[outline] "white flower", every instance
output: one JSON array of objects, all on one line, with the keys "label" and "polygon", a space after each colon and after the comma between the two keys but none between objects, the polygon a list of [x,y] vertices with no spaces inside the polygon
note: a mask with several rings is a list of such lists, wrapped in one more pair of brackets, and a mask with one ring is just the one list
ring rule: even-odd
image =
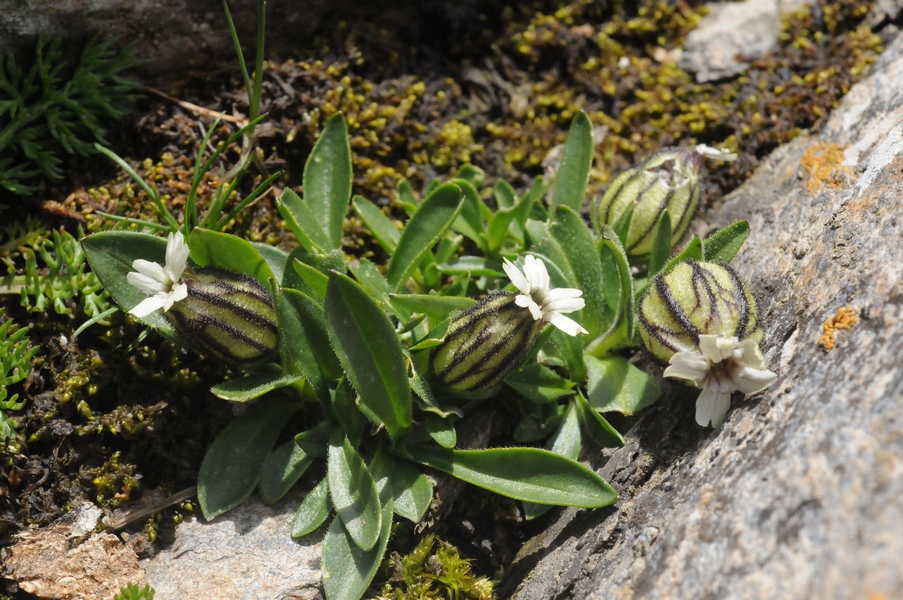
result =
[{"label": "white flower", "polygon": [[562,288],[550,289],[550,279],[545,264],[531,255],[527,255],[524,260],[523,272],[513,263],[505,258],[503,268],[514,285],[522,293],[515,298],[516,305],[529,309],[534,319],[549,323],[571,336],[587,332],[583,327],[563,314],[583,309],[585,305],[581,290],[572,288]]},{"label": "white flower", "polygon": [[708,158],[727,162],[731,162],[737,159],[738,155],[736,153],[732,153],[725,150],[712,147],[705,144],[698,144],[695,148],[696,153]]},{"label": "white flower", "polygon": [[169,310],[173,304],[187,297],[188,292],[186,284],[180,281],[188,260],[189,250],[180,231],[168,236],[165,259],[165,266],[142,259],[133,260],[132,267],[136,272],[127,273],[127,282],[149,296],[128,312],[140,318],[162,308],[164,312]]},{"label": "white flower", "polygon": [[696,420],[702,427],[711,423],[714,428],[723,423],[730,404],[731,394],[735,391],[751,394],[764,390],[774,382],[777,376],[768,369],[757,343],[750,338],[740,342],[734,337],[729,338],[704,334],[699,336],[699,352],[676,352],[669,361],[670,366],[664,371],[664,376],[689,380],[702,389],[696,403]]}]

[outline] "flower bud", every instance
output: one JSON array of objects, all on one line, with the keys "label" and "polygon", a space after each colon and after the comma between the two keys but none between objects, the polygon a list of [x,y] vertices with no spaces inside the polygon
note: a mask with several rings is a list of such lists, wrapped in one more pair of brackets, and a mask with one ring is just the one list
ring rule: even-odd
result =
[{"label": "flower bud", "polygon": [[279,336],[274,305],[270,292],[256,280],[248,276],[212,267],[194,268],[188,266],[180,279],[187,287],[187,296],[174,304],[164,315],[181,337],[201,351],[231,364],[243,364],[256,362],[265,358],[276,350],[279,342]]},{"label": "flower bud", "polygon": [[638,166],[623,172],[614,179],[604,194],[593,203],[590,212],[594,227],[599,230],[605,225],[614,225],[628,207],[633,206],[634,210],[625,245],[627,256],[638,258],[646,257],[651,253],[657,222],[666,209],[670,214],[672,227],[671,246],[677,243],[685,232],[698,207],[700,198],[699,173],[704,157],[699,151],[673,148],[660,151]]},{"label": "flower bud", "polygon": [[430,357],[430,370],[434,381],[447,390],[461,394],[484,396],[491,394],[510,372],[517,368],[533,348],[544,324],[543,320],[534,318],[529,309],[517,305],[516,294],[501,292],[488,296],[452,320],[443,343],[433,350]]},{"label": "flower bud", "polygon": [[758,393],[774,383],[778,375],[768,369],[760,347],[764,332],[758,324],[755,300],[750,290],[727,264],[688,260],[678,264],[669,273],[657,275],[641,300],[639,308],[640,334],[650,354],[669,364],[662,375],[674,378],[701,390],[696,402],[696,420],[699,425],[718,427],[725,421],[733,392],[748,394]]},{"label": "flower bud", "polygon": [[690,259],[679,263],[666,274],[657,275],[640,301],[638,311],[641,337],[646,347],[653,356],[667,363],[675,353],[693,351],[699,347],[699,335],[714,335],[724,338],[735,338],[740,341],[751,339],[757,344],[761,343],[765,332],[758,323],[755,299],[749,288],[729,265],[722,263],[700,262]]}]

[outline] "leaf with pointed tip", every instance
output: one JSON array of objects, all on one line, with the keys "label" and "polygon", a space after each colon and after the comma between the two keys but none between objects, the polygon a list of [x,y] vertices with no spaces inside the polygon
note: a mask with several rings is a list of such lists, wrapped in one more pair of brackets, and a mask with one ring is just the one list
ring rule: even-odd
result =
[{"label": "leaf with pointed tip", "polygon": [[331,507],[329,494],[328,479],[325,478],[307,494],[296,511],[291,526],[291,537],[299,538],[311,533],[321,526],[329,516]]},{"label": "leaf with pointed tip", "polygon": [[262,467],[258,485],[258,493],[265,504],[272,504],[282,498],[308,468],[313,461],[313,457],[307,455],[294,441],[290,440],[279,446],[268,455]]},{"label": "leaf with pointed tip", "polygon": [[683,261],[691,258],[699,261],[703,261],[703,245],[701,239],[694,234],[682,251],[670,259],[662,269],[661,272],[666,273],[677,264]]},{"label": "leaf with pointed tip", "polygon": [[532,361],[506,377],[505,383],[527,399],[537,403],[553,402],[562,397],[573,394],[574,382],[565,379],[547,367]]},{"label": "leaf with pointed tip", "polygon": [[583,204],[592,164],[594,150],[593,139],[593,126],[588,116],[582,110],[574,119],[571,124],[562,155],[561,162],[554,183],[551,205],[553,209],[560,205],[567,206],[579,214]]},{"label": "leaf with pointed tip", "polygon": [[394,252],[400,237],[400,232],[393,222],[374,204],[361,196],[354,196],[352,202],[354,211],[372,233],[375,240],[391,256]]},{"label": "leaf with pointed tip", "polygon": [[308,205],[290,188],[286,188],[282,194],[277,200],[277,208],[291,230],[295,235],[302,247],[309,252],[321,252],[329,247],[327,235],[319,224],[316,216]]},{"label": "leaf with pointed tip", "polygon": [[377,453],[370,465],[370,470],[379,490],[389,485],[395,513],[415,523],[419,522],[429,507],[433,497],[433,487],[428,477],[422,473],[410,463],[397,460],[380,449]]},{"label": "leaf with pointed tip", "polygon": [[751,232],[748,222],[744,220],[739,220],[724,228],[717,231],[702,241],[704,260],[710,262],[721,261],[729,264],[739,251]]},{"label": "leaf with pointed tip", "polygon": [[266,400],[251,405],[243,415],[233,420],[217,437],[205,455],[198,474],[198,499],[204,517],[209,520],[230,510],[248,498],[257,485],[263,462],[271,450],[278,436],[289,417],[300,408],[300,402],[293,397],[276,395]]},{"label": "leaf with pointed tip", "polygon": [[330,340],[345,371],[361,398],[361,410],[377,425],[384,425],[394,440],[405,434],[412,422],[412,397],[403,352],[392,324],[370,295],[346,275],[334,273],[330,277],[326,297],[327,326]]},{"label": "leaf with pointed tip", "polygon": [[452,450],[419,446],[400,449],[408,458],[452,475],[464,481],[506,497],[543,504],[596,508],[610,505],[617,500],[617,493],[595,472],[575,461],[549,451],[535,448],[498,448],[482,450]]},{"label": "leaf with pointed tip", "polygon": [[623,436],[594,408],[588,404],[582,393],[577,393],[575,397],[580,414],[581,419],[591,439],[598,445],[603,448],[622,447],[625,442]]},{"label": "leaf with pointed tip", "polygon": [[313,148],[306,162],[303,174],[304,201],[317,223],[321,224],[326,243],[324,250],[342,249],[342,242],[344,217],[347,212],[351,197],[352,175],[352,162],[347,127],[344,117],[339,113],[330,117]]},{"label": "leaf with pointed tip", "polygon": [[379,499],[375,483],[365,463],[344,437],[339,440],[332,440],[328,448],[327,465],[330,495],[337,514],[357,546],[364,551],[370,550],[376,543],[379,537],[381,521],[381,512]]},{"label": "leaf with pointed tip", "polygon": [[438,188],[425,199],[416,212],[407,223],[400,237],[387,272],[387,279],[390,289],[398,291],[404,287],[412,271],[417,267],[424,256],[443,236],[457,217],[463,205],[460,187],[453,184],[447,184]]},{"label": "leaf with pointed tip", "polygon": [[289,386],[304,378],[301,374],[286,373],[276,365],[266,365],[248,374],[214,385],[211,389],[212,393],[219,398],[229,401],[242,403],[251,401],[277,389]]},{"label": "leaf with pointed tip", "polygon": [[658,221],[648,264],[648,277],[652,277],[658,273],[666,263],[671,254],[671,221],[669,211],[665,210],[661,215]]}]

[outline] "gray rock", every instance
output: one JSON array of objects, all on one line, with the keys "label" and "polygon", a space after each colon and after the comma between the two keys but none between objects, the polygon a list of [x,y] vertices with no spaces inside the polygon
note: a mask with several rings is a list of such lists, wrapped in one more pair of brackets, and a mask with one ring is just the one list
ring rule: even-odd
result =
[{"label": "gray rock", "polygon": [[749,61],[767,56],[777,45],[781,26],[781,15],[811,2],[811,0],[748,0],[738,3],[718,3],[710,5],[710,12],[688,36],[679,63],[680,67],[695,74],[697,81],[701,83],[729,78],[744,72],[749,66]]},{"label": "gray rock", "polygon": [[311,600],[318,597],[321,577],[320,566],[321,543],[319,539],[295,541],[290,537],[291,520],[303,495],[293,492],[273,506],[265,506],[256,495],[238,507],[210,522],[195,518],[188,519],[177,527],[175,542],[153,558],[141,561],[149,582],[156,590],[155,600],[182,600],[188,598],[202,598],[206,600]]},{"label": "gray rock", "polygon": [[[721,226],[740,218],[749,220],[753,232],[734,264],[760,297],[760,313],[767,326],[766,358],[780,379],[762,395],[735,402],[726,425],[716,430],[698,428],[693,421],[693,391],[668,384],[668,397],[641,421],[607,463],[600,456],[594,460],[620,493],[620,503],[606,511],[563,510],[545,532],[527,543],[510,569],[499,595],[524,600],[558,598],[892,598],[903,590],[903,371],[903,104],[903,36],[898,35],[873,68],[872,76],[853,87],[820,132],[803,135],[774,153],[713,217],[712,225]],[[837,332],[835,349],[828,351],[819,345],[827,321],[842,307],[851,307],[860,320],[852,329]]]}]

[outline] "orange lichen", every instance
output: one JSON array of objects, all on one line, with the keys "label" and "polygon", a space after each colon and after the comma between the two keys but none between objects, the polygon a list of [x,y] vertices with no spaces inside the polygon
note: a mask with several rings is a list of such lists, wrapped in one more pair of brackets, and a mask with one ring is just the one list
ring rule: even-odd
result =
[{"label": "orange lichen", "polygon": [[838,308],[834,316],[825,321],[823,325],[823,334],[818,343],[822,347],[829,351],[835,347],[835,337],[838,330],[845,329],[850,329],[858,322],[858,318],[851,307],[846,306]]},{"label": "orange lichen", "polygon": [[823,142],[819,142],[812,145],[806,152],[799,164],[809,173],[809,180],[807,184],[808,192],[813,194],[818,192],[824,184],[833,189],[843,188],[845,177],[851,174],[850,168],[843,164],[845,148],[838,144]]}]

